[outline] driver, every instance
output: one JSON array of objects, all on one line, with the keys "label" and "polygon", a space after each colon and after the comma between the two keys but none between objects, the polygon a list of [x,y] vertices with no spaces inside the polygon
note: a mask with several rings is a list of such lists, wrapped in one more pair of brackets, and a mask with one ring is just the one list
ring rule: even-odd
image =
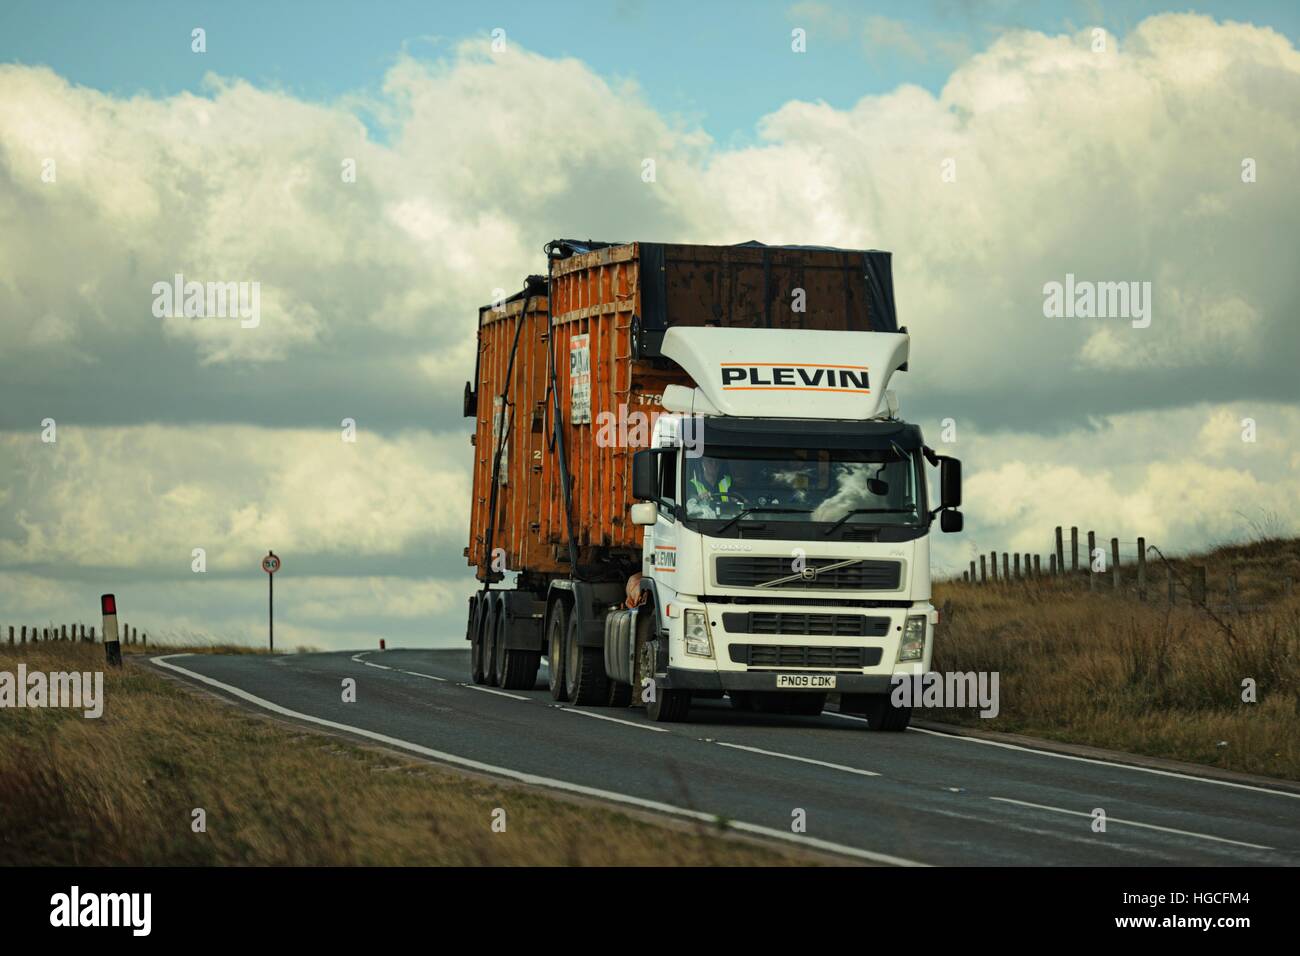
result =
[{"label": "driver", "polygon": [[687,504],[688,514],[692,517],[712,517],[717,515],[719,505],[736,501],[737,496],[731,492],[733,480],[719,459],[705,456],[697,460],[693,468],[693,474],[689,481],[691,492]]}]

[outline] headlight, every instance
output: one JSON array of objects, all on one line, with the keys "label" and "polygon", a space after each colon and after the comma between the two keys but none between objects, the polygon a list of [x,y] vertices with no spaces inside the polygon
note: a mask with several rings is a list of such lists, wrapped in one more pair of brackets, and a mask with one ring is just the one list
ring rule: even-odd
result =
[{"label": "headlight", "polygon": [[688,609],[684,611],[683,620],[684,639],[686,654],[703,657],[713,657],[713,652],[706,614],[703,610],[695,609]]},{"label": "headlight", "polygon": [[909,616],[906,621],[897,658],[898,662],[921,661],[923,657],[925,646],[927,618],[924,614],[917,616]]}]

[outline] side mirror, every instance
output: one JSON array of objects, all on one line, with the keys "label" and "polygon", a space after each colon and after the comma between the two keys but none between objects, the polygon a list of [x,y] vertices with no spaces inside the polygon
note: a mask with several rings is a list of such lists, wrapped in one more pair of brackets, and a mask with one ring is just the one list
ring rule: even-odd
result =
[{"label": "side mirror", "polygon": [[630,507],[630,519],[632,524],[638,526],[652,526],[657,523],[658,515],[658,505],[654,502],[639,502]]},{"label": "side mirror", "polygon": [[940,527],[942,532],[947,533],[957,533],[962,531],[964,526],[964,519],[961,511],[949,510],[945,510],[940,512]]},{"label": "side mirror", "polygon": [[632,465],[632,498],[641,501],[656,501],[659,497],[658,465],[659,449],[648,449],[636,452],[633,456]]},{"label": "side mirror", "polygon": [[477,397],[475,390],[472,389],[470,383],[466,382],[464,391],[463,404],[463,413],[464,417],[475,417],[476,413]]},{"label": "side mirror", "polygon": [[944,509],[959,508],[962,502],[961,481],[961,460],[945,456],[939,456],[941,496],[940,494],[940,507]]}]

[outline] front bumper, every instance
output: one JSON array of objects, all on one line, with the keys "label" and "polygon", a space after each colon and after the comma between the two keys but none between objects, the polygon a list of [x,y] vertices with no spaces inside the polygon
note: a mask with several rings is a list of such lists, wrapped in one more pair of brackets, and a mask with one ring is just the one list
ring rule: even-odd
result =
[{"label": "front bumper", "polygon": [[[735,671],[687,669],[669,666],[664,684],[667,689],[701,691],[776,691],[776,673],[771,671]],[[893,674],[868,675],[825,672],[827,676],[834,676],[836,680],[835,693],[888,693],[892,686]],[[789,670],[782,673],[818,673],[802,668]],[[789,689],[796,693],[826,692],[813,689]]]}]

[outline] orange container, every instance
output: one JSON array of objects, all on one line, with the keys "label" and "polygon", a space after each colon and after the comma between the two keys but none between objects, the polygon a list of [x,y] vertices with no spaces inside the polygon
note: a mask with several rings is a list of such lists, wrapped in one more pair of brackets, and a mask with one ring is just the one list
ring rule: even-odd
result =
[{"label": "orange container", "polygon": [[[686,373],[658,354],[664,331],[672,325],[894,331],[895,325],[888,253],[797,247],[577,243],[558,240],[550,245],[550,277],[531,277],[524,290],[503,304],[479,309],[476,378],[466,386],[465,415],[475,417],[473,491],[467,560],[481,580],[519,571],[540,580],[572,574],[562,475],[560,437],[569,474],[573,530],[582,578],[620,581],[639,568],[642,530],[629,522],[632,453],[647,446],[666,384],[693,385]],[[802,295],[802,311],[789,306]]]}]

